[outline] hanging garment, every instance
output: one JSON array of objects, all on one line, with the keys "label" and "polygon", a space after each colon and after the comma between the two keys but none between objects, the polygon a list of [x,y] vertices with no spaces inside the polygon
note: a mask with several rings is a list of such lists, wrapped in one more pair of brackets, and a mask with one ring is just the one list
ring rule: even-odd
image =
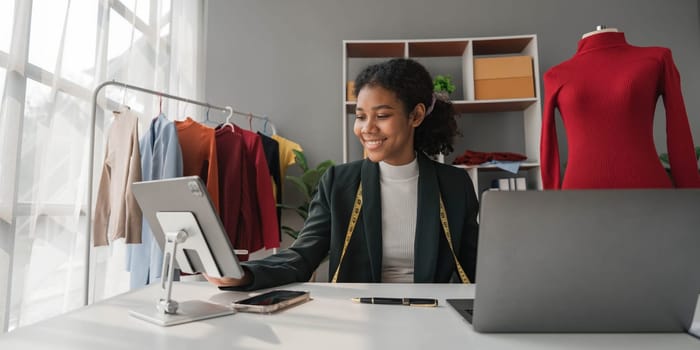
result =
[{"label": "hanging garment", "polygon": [[267,163],[269,172],[272,178],[273,184],[273,195],[278,203],[280,188],[281,190],[281,174],[279,164],[280,163],[279,156],[279,145],[277,141],[270,137],[259,132],[257,132],[261,140],[263,149]]},{"label": "hanging garment", "polygon": [[[220,184],[219,188],[220,210],[220,218],[234,249],[243,249],[254,252],[264,247],[261,231],[261,222],[255,184],[255,174],[254,163],[248,160],[245,143],[242,135],[231,128],[220,126],[215,131]],[[242,261],[248,260],[248,255],[238,255],[238,259]]]},{"label": "hanging garment", "polygon": [[[174,123],[161,114],[152,120],[150,127],[140,141],[140,146],[142,173],[143,181],[181,177],[183,173],[183,160],[177,133]],[[155,239],[147,221],[143,219],[142,234],[142,244],[127,245],[126,265],[130,275],[130,288],[134,289],[154,282],[160,279],[163,256],[163,252]]]},{"label": "hanging garment", "polygon": [[[579,41],[577,52],[572,58],[550,69],[544,76],[545,99],[541,145],[541,162],[544,189],[627,188],[700,187],[700,177],[695,156],[692,137],[681,91],[680,78],[669,49],[658,47],[639,47],[628,45],[622,32],[609,32],[589,36]],[[667,144],[673,181],[669,178],[658,157],[653,138],[653,117],[659,95],[663,96],[666,113]],[[567,132],[568,150],[568,162],[562,184],[560,177],[560,161],[555,122],[555,108],[560,111]]]},{"label": "hanging garment", "polygon": [[[275,140],[268,136],[258,132],[261,140],[269,171],[271,175],[273,183],[273,195],[276,204],[281,204],[281,192],[282,186],[281,181],[279,163],[280,165],[279,154],[279,143]],[[276,205],[276,213],[278,221],[278,225],[281,221],[281,208]],[[279,239],[281,242],[281,226],[278,226],[278,233]]]},{"label": "hanging garment", "polygon": [[[286,177],[286,171],[289,166],[295,164],[296,160],[293,150],[296,150],[300,152],[304,152],[300,145],[277,134],[273,134],[271,137],[278,142],[279,148],[280,168],[280,178],[282,183]],[[282,197],[282,188],[280,188],[280,197]]]},{"label": "hanging garment", "polygon": [[262,142],[259,135],[250,131],[235,127],[235,132],[242,134],[246,149],[247,158],[253,161],[255,172],[255,186],[261,221],[262,235],[265,248],[270,249],[280,247],[279,232],[279,225],[276,212],[275,201],[272,191],[272,182],[264,152],[262,146]]},{"label": "hanging garment", "polygon": [[[279,148],[280,180],[282,184],[278,191],[277,195],[278,203],[283,203],[283,195],[284,181],[286,177],[286,172],[287,168],[296,163],[296,157],[293,150],[295,150],[302,152],[303,150],[300,145],[277,134],[273,134],[271,137],[278,142]],[[278,217],[281,226],[281,211],[278,207]],[[281,236],[279,240],[282,240]]]},{"label": "hanging garment", "polygon": [[214,129],[198,123],[189,117],[182,121],[174,121],[175,124],[181,148],[183,160],[183,176],[189,176],[198,175],[206,184],[210,197],[218,213],[219,207],[219,184],[215,134]]},{"label": "hanging garment", "polygon": [[141,164],[138,139],[138,117],[129,110],[125,110],[115,117],[109,131],[105,151],[105,157],[96,199],[93,233],[94,246],[106,245],[113,240],[120,238],[125,238],[126,243],[141,243],[142,213],[131,190],[131,183],[141,181]]}]

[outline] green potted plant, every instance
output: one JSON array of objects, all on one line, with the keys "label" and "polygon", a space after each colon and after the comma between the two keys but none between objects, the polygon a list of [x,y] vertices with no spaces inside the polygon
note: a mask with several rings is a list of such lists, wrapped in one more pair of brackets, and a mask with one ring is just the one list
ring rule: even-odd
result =
[{"label": "green potted plant", "polygon": [[[310,203],[317,191],[320,179],[327,169],[334,165],[333,160],[326,160],[317,165],[315,168],[310,168],[303,152],[293,150],[295,155],[296,163],[302,170],[301,176],[286,175],[285,179],[291,182],[297,190],[301,193],[303,197],[301,202],[297,204],[278,204],[281,209],[292,210],[300,216],[304,223],[308,216],[308,211]],[[283,224],[281,228],[284,233],[295,239],[297,238],[301,229],[297,229]]]},{"label": "green potted plant", "polygon": [[436,75],[433,81],[433,85],[434,91],[438,97],[444,100],[448,100],[451,93],[454,92],[456,88],[452,81],[451,77],[447,75]]}]

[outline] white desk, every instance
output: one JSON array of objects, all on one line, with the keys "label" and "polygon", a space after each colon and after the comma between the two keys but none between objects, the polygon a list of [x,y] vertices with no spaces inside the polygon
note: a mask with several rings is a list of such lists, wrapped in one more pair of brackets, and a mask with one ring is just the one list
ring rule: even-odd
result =
[{"label": "white desk", "polygon": [[[0,337],[0,349],[103,350],[121,349],[177,350],[266,349],[270,348],[303,349],[564,349],[700,349],[700,340],[685,334],[481,334],[474,332],[469,324],[445,302],[445,298],[472,297],[474,289],[471,285],[443,284],[345,284],[307,283],[287,286],[288,289],[305,289],[311,291],[312,301],[272,315],[263,315],[243,313],[170,327],[160,327],[131,317],[128,313],[130,308],[145,305],[153,305],[158,297],[157,289],[152,286],[112,298],[61,316],[13,331]],[[224,302],[242,298],[246,293],[222,292],[206,282],[181,282],[174,284],[173,297],[179,301],[197,299]],[[351,303],[350,298],[359,296],[426,297],[439,297],[440,307],[430,308],[359,304]]]}]

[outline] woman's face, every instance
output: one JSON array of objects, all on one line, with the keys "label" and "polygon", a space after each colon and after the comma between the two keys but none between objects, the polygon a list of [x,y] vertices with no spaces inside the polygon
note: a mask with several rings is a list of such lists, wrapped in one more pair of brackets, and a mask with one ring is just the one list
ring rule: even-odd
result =
[{"label": "woman's face", "polygon": [[414,150],[413,146],[414,130],[422,121],[424,113],[424,104],[418,104],[414,110],[408,114],[404,109],[403,105],[395,93],[380,86],[365,86],[359,92],[357,98],[356,117],[354,125],[354,133],[362,144],[369,158],[374,162],[383,161],[392,165],[401,165],[409,163],[414,159]]}]

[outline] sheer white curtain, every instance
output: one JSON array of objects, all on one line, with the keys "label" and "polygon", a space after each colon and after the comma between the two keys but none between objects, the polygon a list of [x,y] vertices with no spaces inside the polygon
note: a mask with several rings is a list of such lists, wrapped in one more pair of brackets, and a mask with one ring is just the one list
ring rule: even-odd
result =
[{"label": "sheer white curtain", "polygon": [[[175,0],[0,0],[0,183],[0,333],[83,306],[87,294],[92,302],[128,290],[128,281],[122,247],[117,244],[91,249],[90,279],[86,286],[86,247],[90,245],[85,207],[87,203],[89,125],[92,91],[101,82],[114,79],[128,83],[193,98],[201,98],[201,93],[203,4],[199,1]],[[96,122],[95,168],[100,169],[103,156],[103,141],[111,121],[111,110],[124,102],[141,116],[141,130],[145,129],[159,111],[158,97],[112,87],[105,90]],[[186,107],[165,104],[163,110],[172,119],[177,119]],[[100,171],[92,171],[93,185],[98,183]]]}]

